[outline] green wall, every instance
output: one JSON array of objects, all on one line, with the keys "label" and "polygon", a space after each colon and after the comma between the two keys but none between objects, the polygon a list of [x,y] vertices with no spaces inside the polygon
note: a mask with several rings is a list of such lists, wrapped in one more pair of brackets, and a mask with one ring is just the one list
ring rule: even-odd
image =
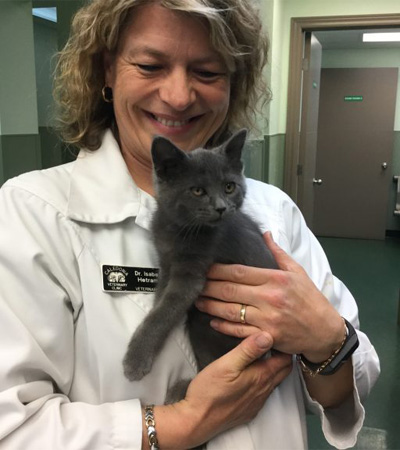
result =
[{"label": "green wall", "polygon": [[21,134],[17,135],[0,135],[0,155],[1,159],[0,168],[0,186],[8,179],[25,172],[37,169],[42,168],[42,162],[40,150],[40,138],[38,134]]},{"label": "green wall", "polygon": [[23,172],[36,169],[41,167],[40,143],[39,142],[35,71],[34,66],[33,29],[32,16],[32,2],[27,0],[15,1],[1,0],[0,5],[0,110],[0,185],[9,178]]},{"label": "green wall", "polygon": [[33,27],[31,16],[31,1],[16,1],[0,0],[0,7],[0,99],[0,135],[37,134],[38,128],[36,90],[36,84],[34,64]]},{"label": "green wall", "polygon": [[[8,179],[21,173],[37,169],[50,167],[71,159],[67,150],[62,146],[52,130],[53,105],[52,98],[52,75],[54,64],[53,56],[64,44],[69,34],[71,18],[78,6],[82,4],[82,0],[32,0],[0,0],[0,7],[0,164],[0,186]],[[58,24],[32,17],[32,7],[48,7],[57,6]]]}]

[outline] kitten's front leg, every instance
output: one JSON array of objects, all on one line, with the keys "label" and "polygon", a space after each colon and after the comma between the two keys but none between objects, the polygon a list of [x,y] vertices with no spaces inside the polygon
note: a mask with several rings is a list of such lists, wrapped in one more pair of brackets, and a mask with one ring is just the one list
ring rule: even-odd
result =
[{"label": "kitten's front leg", "polygon": [[123,361],[124,373],[127,378],[131,381],[136,381],[141,379],[150,372],[154,359],[159,352],[166,336],[169,331],[165,329],[165,322],[163,322],[163,310],[160,305],[151,311],[144,321],[137,329],[133,335],[129,343],[128,348]]},{"label": "kitten's front leg", "polygon": [[[187,312],[190,307],[198,297],[202,290],[205,282],[205,275],[206,271],[202,267],[194,277],[192,273],[188,273],[181,266],[180,270],[171,272],[171,277],[168,284],[163,290],[161,296],[156,303],[154,308],[145,319],[135,332],[131,339],[123,362],[124,372],[125,376],[131,381],[136,381],[141,379],[150,372],[154,360],[162,348],[168,336],[173,328],[178,325],[181,320],[185,318]],[[205,274],[199,276],[198,273]]]}]

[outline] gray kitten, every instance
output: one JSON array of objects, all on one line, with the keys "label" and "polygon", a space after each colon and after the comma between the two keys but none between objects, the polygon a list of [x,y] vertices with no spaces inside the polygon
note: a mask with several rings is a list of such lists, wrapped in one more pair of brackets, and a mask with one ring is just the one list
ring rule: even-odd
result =
[{"label": "gray kitten", "polygon": [[[241,339],[222,334],[212,329],[209,324],[211,317],[192,306],[205,286],[208,270],[213,263],[235,263],[265,268],[278,268],[265,243],[258,225],[240,209],[247,189],[240,155],[248,133],[242,129],[219,147],[211,150],[200,148],[186,154],[164,137],[155,137],[151,150],[153,159],[158,208],[152,221],[152,231],[160,262],[160,272],[154,307],[133,335],[123,362],[125,376],[130,380],[139,380],[150,372],[153,362],[171,331],[187,315],[187,323],[191,344],[200,370],[236,346]],[[183,381],[172,388],[168,394],[168,402],[177,401],[184,397],[189,381]]]}]

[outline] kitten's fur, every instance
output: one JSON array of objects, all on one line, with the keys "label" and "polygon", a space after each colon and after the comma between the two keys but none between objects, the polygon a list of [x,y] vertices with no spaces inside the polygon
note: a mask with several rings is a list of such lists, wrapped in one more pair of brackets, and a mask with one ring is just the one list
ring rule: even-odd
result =
[{"label": "kitten's fur", "polygon": [[[158,207],[152,222],[152,230],[160,261],[160,272],[154,307],[133,335],[123,362],[125,375],[130,380],[139,380],[150,372],[154,359],[161,350],[170,331],[188,314],[188,327],[191,344],[200,370],[238,344],[240,339],[221,334],[210,327],[210,316],[199,311],[193,305],[205,286],[208,269],[214,262],[242,264],[266,268],[278,268],[265,244],[258,226],[240,210],[246,191],[241,155],[246,136],[246,130],[241,130],[220,147],[210,150],[200,148],[188,153],[183,152],[165,138],[158,137],[153,141],[152,150]],[[170,402],[183,398],[188,382],[175,385],[168,395]]]}]

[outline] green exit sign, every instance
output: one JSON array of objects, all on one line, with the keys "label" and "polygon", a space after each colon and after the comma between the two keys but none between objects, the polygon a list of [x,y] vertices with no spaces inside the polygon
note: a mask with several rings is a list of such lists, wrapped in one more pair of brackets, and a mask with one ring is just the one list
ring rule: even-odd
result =
[{"label": "green exit sign", "polygon": [[344,97],[344,101],[349,102],[359,102],[363,101],[363,96],[355,95],[351,95],[353,96],[346,96]]}]

